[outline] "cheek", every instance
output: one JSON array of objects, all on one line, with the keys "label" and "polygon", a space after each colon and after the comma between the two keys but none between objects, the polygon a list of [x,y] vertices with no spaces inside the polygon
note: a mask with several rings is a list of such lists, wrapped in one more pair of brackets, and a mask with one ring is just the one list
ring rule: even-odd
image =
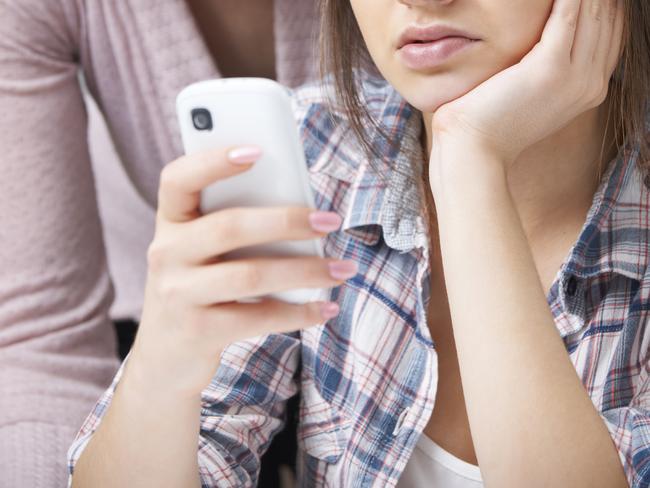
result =
[{"label": "cheek", "polygon": [[510,2],[510,9],[503,9],[503,14],[494,20],[498,22],[493,35],[493,47],[500,60],[498,68],[503,69],[516,63],[535,46],[540,39],[553,4],[553,0],[518,0]]},{"label": "cheek", "polygon": [[395,35],[390,26],[388,20],[391,12],[390,3],[395,0],[351,0],[350,4],[367,48],[372,58],[378,65],[385,64],[387,56],[390,52],[390,45],[391,41]]}]

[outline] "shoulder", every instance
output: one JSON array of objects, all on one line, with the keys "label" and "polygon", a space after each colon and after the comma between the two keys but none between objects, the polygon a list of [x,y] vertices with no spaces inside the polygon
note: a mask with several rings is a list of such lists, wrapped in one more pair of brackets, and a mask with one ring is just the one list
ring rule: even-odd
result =
[{"label": "shoulder", "polygon": [[2,17],[0,24],[0,46],[4,45],[14,49],[20,47],[30,53],[35,53],[53,59],[69,60],[78,44],[82,14],[83,2],[79,0],[0,0],[0,10]]}]

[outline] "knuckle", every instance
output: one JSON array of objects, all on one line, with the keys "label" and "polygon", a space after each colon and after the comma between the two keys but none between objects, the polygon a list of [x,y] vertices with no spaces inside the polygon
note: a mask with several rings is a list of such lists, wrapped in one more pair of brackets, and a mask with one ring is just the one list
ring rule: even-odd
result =
[{"label": "knuckle", "polygon": [[[241,232],[241,227],[240,223],[244,217],[245,210],[239,207],[231,207],[224,211],[219,212],[216,216],[214,228],[214,235],[220,239],[227,235],[237,235]],[[223,231],[227,229],[227,233]]]},{"label": "knuckle", "polygon": [[327,284],[333,280],[329,274],[329,269],[326,264],[327,260],[320,258],[306,257],[298,257],[290,262],[291,268],[295,274],[294,276],[306,285],[321,286],[326,279]]},{"label": "knuckle", "polygon": [[159,185],[161,189],[166,189],[173,185],[175,179],[173,173],[173,164],[171,163],[162,168],[160,173],[159,180]]},{"label": "knuckle", "polygon": [[445,131],[449,127],[462,126],[465,124],[464,121],[458,112],[451,110],[442,109],[437,111],[434,117],[432,122],[434,130],[439,131]]},{"label": "knuckle", "polygon": [[281,233],[286,233],[290,226],[290,217],[288,209],[280,209],[278,213],[277,220],[277,227]]},{"label": "knuckle", "polygon": [[592,0],[591,3],[591,14],[594,18],[595,20],[600,21],[602,13],[601,4],[600,0],[596,0],[596,1]]},{"label": "knuckle", "polygon": [[168,259],[169,251],[168,246],[164,245],[160,242],[154,241],[148,246],[146,255],[148,266],[151,271],[155,272],[159,272],[163,268],[166,263]]},{"label": "knuckle", "polygon": [[243,290],[257,290],[262,281],[262,273],[258,264],[250,262],[246,262],[241,265],[238,270],[238,277],[237,281]]},{"label": "knuckle", "polygon": [[601,80],[597,81],[594,81],[593,85],[589,88],[588,99],[593,105],[599,105],[605,100],[607,93],[607,85]]},{"label": "knuckle", "polygon": [[607,98],[605,95],[604,97],[600,97],[602,98],[596,103],[596,106],[599,106],[603,104]]},{"label": "knuckle", "polygon": [[600,105],[604,103],[607,98],[608,94],[608,88],[606,85],[605,88],[601,90],[599,94],[596,99],[596,105]]},{"label": "knuckle", "polygon": [[287,208],[280,210],[278,218],[278,225],[284,235],[292,231],[298,224],[299,220],[298,211],[292,208]]},{"label": "knuckle", "polygon": [[617,0],[609,0],[608,9],[608,22],[613,25],[616,19],[617,9]]},{"label": "knuckle", "polygon": [[159,194],[163,195],[171,193],[176,193],[183,190],[183,186],[182,186],[179,172],[184,167],[180,164],[175,164],[176,161],[165,166],[161,171],[159,181]]},{"label": "knuckle", "polygon": [[574,10],[570,10],[572,11],[568,11],[563,14],[563,20],[568,27],[574,30],[577,26],[579,14],[580,13]]}]

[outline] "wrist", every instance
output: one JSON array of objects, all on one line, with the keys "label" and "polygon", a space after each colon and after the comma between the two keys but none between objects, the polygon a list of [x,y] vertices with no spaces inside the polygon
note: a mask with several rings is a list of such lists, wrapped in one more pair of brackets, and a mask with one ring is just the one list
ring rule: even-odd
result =
[{"label": "wrist", "polygon": [[464,118],[454,114],[450,114],[439,109],[436,113],[432,122],[431,145],[432,151],[439,147],[447,150],[473,153],[486,156],[499,161],[504,168],[509,168],[516,160],[522,149],[518,141],[509,136],[499,137],[497,133],[492,134],[477,128],[472,124],[465,122]]},{"label": "wrist", "polygon": [[117,386],[113,402],[120,405],[120,409],[133,413],[150,411],[152,405],[155,405],[156,417],[192,419],[192,423],[187,423],[188,427],[195,421],[199,422],[201,409],[201,392],[196,393],[191,391],[173,387],[172,383],[162,384],[152,381],[150,375],[142,375],[138,368],[138,364],[134,362],[125,369],[123,377]]},{"label": "wrist", "polygon": [[506,165],[503,158],[487,151],[457,146],[444,146],[433,150],[429,164],[429,183],[437,206],[444,205],[446,201],[451,201],[468,198],[472,194],[483,195],[500,193],[508,191]]},{"label": "wrist", "polygon": [[195,358],[191,358],[185,361],[176,361],[170,357],[158,361],[153,354],[138,347],[134,344],[125,366],[123,381],[127,381],[131,390],[136,391],[151,398],[157,398],[162,396],[188,402],[200,402],[201,392],[208,385],[213,373],[214,365],[203,365]]}]

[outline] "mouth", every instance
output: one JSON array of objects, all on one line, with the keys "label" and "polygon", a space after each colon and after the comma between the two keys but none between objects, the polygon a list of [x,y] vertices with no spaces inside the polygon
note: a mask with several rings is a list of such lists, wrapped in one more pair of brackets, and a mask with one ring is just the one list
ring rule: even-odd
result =
[{"label": "mouth", "polygon": [[410,44],[424,44],[433,43],[442,39],[451,37],[456,38],[463,38],[472,41],[479,40],[475,36],[467,32],[457,28],[440,24],[435,24],[428,26],[424,26],[412,25],[403,31],[397,42],[396,48],[399,50]]},{"label": "mouth", "polygon": [[400,36],[396,45],[397,51],[401,60],[408,68],[419,71],[432,69],[444,64],[449,58],[473,45],[480,40],[472,34],[456,28],[439,24],[424,27],[415,25],[408,27]]}]

